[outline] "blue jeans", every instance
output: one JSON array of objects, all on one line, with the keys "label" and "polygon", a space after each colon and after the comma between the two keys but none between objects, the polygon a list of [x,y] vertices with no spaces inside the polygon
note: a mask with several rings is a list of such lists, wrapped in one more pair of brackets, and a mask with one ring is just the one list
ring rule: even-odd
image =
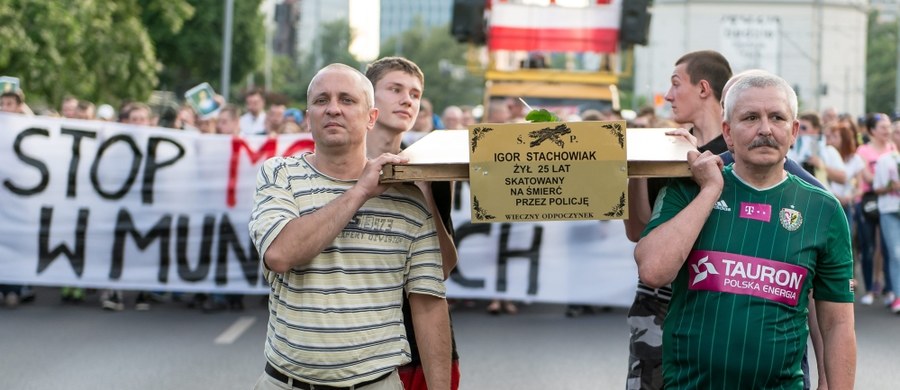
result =
[{"label": "blue jeans", "polygon": [[852,233],[852,227],[854,220],[853,216],[854,214],[854,209],[853,205],[846,205],[842,207],[845,213],[846,218],[847,216],[847,221],[851,231]]},{"label": "blue jeans", "polygon": [[[880,224],[867,221],[863,212],[861,203],[855,203],[854,218],[857,224],[857,235],[858,247],[862,264],[863,280],[866,292],[872,292],[873,286],[873,268],[876,238],[876,230]],[[892,291],[892,285],[889,270],[889,261],[883,261],[883,269],[885,276],[885,281],[884,292]],[[885,236],[882,234],[882,253],[887,253]]]},{"label": "blue jeans", "polygon": [[880,217],[882,232],[882,242],[886,242],[885,261],[886,264],[890,264],[885,277],[890,280],[892,285],[900,286],[900,213],[881,213]]}]

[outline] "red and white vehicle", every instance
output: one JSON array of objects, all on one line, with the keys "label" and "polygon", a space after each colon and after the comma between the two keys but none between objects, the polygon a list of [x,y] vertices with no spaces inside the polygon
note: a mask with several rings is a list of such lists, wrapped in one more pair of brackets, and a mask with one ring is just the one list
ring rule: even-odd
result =
[{"label": "red and white vehicle", "polygon": [[488,0],[485,6],[486,39],[489,61],[486,73],[485,104],[485,119],[490,111],[491,101],[522,98],[535,108],[547,108],[563,118],[579,115],[589,109],[603,111],[618,108],[619,43],[620,24],[623,0]]}]

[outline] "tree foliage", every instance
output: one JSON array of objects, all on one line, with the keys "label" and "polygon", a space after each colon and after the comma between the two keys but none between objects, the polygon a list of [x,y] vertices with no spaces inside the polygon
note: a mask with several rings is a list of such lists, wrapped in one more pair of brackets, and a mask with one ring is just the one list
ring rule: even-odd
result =
[{"label": "tree foliage", "polygon": [[146,99],[156,84],[158,65],[153,44],[140,19],[141,9],[136,0],[95,0],[78,2],[76,6],[67,1],[51,0],[11,0],[0,3],[0,68],[4,74],[20,78],[22,87],[30,101],[42,102],[55,107],[66,93],[90,100],[116,103],[121,98]]},{"label": "tree foliage", "polygon": [[[141,10],[140,14],[142,22],[146,27],[151,38],[155,42],[160,41],[162,37],[179,33],[187,20],[191,19],[195,14],[195,7],[190,4],[187,0],[167,0],[163,1],[155,0],[138,0]],[[164,58],[164,55],[159,57]]]},{"label": "tree foliage", "polygon": [[892,113],[898,108],[895,96],[896,67],[898,59],[897,47],[898,31],[898,22],[879,23],[877,11],[873,11],[869,16],[867,55],[866,68],[866,111]]},{"label": "tree foliage", "polygon": [[347,20],[343,19],[323,24],[321,32],[315,43],[315,49],[306,56],[306,64],[313,65],[316,70],[329,64],[334,63],[342,63],[356,68],[360,68],[360,62],[351,54],[349,49],[353,36]]},{"label": "tree foliage", "polygon": [[[177,10],[167,6],[158,6],[150,9],[156,11],[156,16],[151,14],[145,15],[145,21],[155,42],[160,62],[163,64],[160,79],[161,88],[175,91],[179,96],[188,89],[202,82],[209,82],[217,91],[222,92],[221,80],[225,10],[225,1],[217,0],[186,0],[187,7]],[[240,84],[246,76],[259,68],[264,56],[264,38],[263,17],[259,10],[261,0],[241,0],[234,2],[231,71],[230,84]],[[168,18],[176,20],[182,15],[193,14],[185,20],[179,32],[173,24],[158,24],[158,20]],[[140,0],[147,3],[159,4],[153,0]]]},{"label": "tree foliage", "polygon": [[[288,106],[293,107],[306,107],[306,92],[307,84],[304,84],[304,80],[311,77],[306,70],[289,56],[285,55],[277,55],[273,58],[272,69],[272,92],[281,93],[288,97]],[[309,68],[309,73],[313,70]]]},{"label": "tree foliage", "polygon": [[[205,81],[218,85],[221,69],[224,2],[217,0],[89,0],[74,2],[63,0],[9,0],[0,2],[0,64],[0,74],[18,77],[29,102],[56,107],[67,93],[90,101],[117,104],[122,100],[147,100],[153,90],[160,86],[180,92]],[[232,81],[241,80],[257,68],[263,57],[264,39],[260,0],[235,1],[233,46]]]},{"label": "tree foliage", "polygon": [[[483,75],[466,72],[466,56],[467,46],[456,42],[449,33],[449,26],[442,26],[428,29],[419,21],[411,29],[388,40],[381,46],[380,56],[403,56],[417,63],[424,72],[426,80],[425,96],[430,99],[438,113],[448,105],[475,105],[481,103],[484,83]],[[346,20],[338,20],[324,24],[312,47],[302,55],[299,64],[293,64],[286,58],[276,59],[273,69],[273,84],[278,91],[286,94],[295,102],[305,105],[307,85],[318,69],[332,63],[342,63],[364,71],[364,64],[354,58],[349,49],[353,34]]]},{"label": "tree foliage", "polygon": [[483,73],[469,73],[466,61],[467,45],[459,43],[451,36],[449,26],[426,28],[420,21],[416,21],[412,28],[387,40],[381,47],[380,56],[400,55],[416,62],[425,75],[426,82],[424,95],[432,102],[436,113],[440,114],[443,109],[450,105],[476,105],[481,103],[483,97],[484,85]]},{"label": "tree foliage", "polygon": [[312,78],[319,69],[331,63],[341,63],[361,70],[361,63],[353,57],[349,50],[352,34],[347,19],[341,19],[321,24],[321,29],[311,48],[301,53],[299,63],[293,63],[288,56],[277,56],[273,62],[273,89],[288,96],[292,102],[305,107],[307,87]]}]

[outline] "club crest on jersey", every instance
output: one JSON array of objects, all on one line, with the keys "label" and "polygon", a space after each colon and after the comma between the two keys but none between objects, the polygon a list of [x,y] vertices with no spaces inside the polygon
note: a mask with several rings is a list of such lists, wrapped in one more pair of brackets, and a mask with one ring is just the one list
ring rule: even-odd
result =
[{"label": "club crest on jersey", "polygon": [[799,211],[787,208],[783,208],[779,213],[779,218],[782,225],[786,230],[791,231],[796,231],[801,225],[803,221],[802,215]]}]

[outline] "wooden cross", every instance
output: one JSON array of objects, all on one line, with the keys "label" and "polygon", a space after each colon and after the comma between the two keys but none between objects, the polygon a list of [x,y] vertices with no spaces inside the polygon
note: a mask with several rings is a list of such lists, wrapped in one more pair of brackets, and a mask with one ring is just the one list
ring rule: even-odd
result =
[{"label": "wooden cross", "polygon": [[[430,181],[444,181],[469,180],[469,143],[468,130],[435,130],[400,153],[410,159],[408,164],[398,165],[385,165],[381,182]],[[683,138],[664,134],[671,128],[635,128],[626,130],[628,177],[690,177],[686,159],[687,151],[697,149]]]}]

